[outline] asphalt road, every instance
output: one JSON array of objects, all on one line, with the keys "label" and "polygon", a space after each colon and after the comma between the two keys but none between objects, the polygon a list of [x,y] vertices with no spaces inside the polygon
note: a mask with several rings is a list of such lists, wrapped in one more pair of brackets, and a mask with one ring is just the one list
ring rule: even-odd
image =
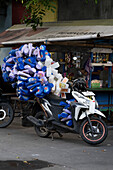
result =
[{"label": "asphalt road", "polygon": [[21,119],[19,118],[15,118],[13,122],[10,126],[6,128],[0,129],[0,170],[8,169],[11,170],[32,170],[36,169],[51,170],[103,170],[112,170],[113,168],[113,129],[109,129],[109,131],[107,139],[101,144],[97,146],[92,146],[87,144],[81,139],[79,135],[75,134],[63,134],[63,136],[61,139],[56,133],[54,136],[54,141],[52,141],[51,137],[47,138],[41,138],[37,136],[35,132],[33,127],[23,127],[21,124]]}]

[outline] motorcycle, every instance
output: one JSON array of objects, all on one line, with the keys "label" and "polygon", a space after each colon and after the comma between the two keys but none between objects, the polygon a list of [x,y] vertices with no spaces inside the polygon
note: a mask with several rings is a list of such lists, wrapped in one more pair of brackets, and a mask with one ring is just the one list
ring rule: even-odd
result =
[{"label": "motorcycle", "polygon": [[51,134],[52,134],[52,138],[53,140],[53,135],[54,133],[58,133],[61,138],[62,134],[60,133],[75,133],[80,134],[81,138],[87,143],[93,145],[99,144],[103,142],[106,138],[108,133],[108,130],[106,125],[102,118],[105,118],[105,116],[98,108],[98,104],[96,100],[95,99],[95,94],[91,91],[87,91],[85,81],[81,78],[74,80],[71,89],[71,95],[69,99],[63,99],[51,93],[43,98],[42,99],[36,98],[37,102],[37,111],[35,117],[33,116],[27,116],[27,119],[34,124],[35,130],[38,136],[43,137],[47,137]]}]

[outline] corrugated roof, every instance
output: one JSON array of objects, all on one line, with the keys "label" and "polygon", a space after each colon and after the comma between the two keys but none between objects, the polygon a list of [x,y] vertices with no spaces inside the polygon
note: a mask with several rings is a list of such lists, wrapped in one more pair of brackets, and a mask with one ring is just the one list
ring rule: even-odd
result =
[{"label": "corrugated roof", "polygon": [[73,25],[73,26],[66,24],[66,22],[63,22],[65,23],[64,26],[62,22],[62,24],[56,26],[55,22],[53,25],[49,24],[44,24],[44,26],[42,27],[38,27],[36,31],[33,31],[31,27],[27,27],[24,25],[15,25],[8,29],[2,33],[0,33],[0,44],[3,45],[11,45],[27,43],[31,42],[33,43],[42,42],[46,42],[65,41],[69,41],[73,40],[75,41],[80,40],[84,40],[96,38],[101,37],[113,36],[113,26],[109,25],[110,26],[102,25],[98,25],[80,26],[82,25],[78,26]]}]

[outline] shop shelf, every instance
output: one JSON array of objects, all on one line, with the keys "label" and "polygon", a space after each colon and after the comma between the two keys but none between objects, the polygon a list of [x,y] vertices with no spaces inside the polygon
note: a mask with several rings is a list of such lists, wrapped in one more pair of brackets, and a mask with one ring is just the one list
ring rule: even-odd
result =
[{"label": "shop shelf", "polygon": [[111,63],[91,63],[92,66],[113,66],[113,64]]}]

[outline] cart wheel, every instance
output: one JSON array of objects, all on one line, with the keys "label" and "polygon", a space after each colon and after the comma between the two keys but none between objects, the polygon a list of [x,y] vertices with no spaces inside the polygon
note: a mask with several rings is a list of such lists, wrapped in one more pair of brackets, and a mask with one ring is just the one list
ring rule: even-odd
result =
[{"label": "cart wheel", "polygon": [[0,103],[0,128],[4,128],[10,125],[14,118],[14,113],[12,108],[10,104],[8,103]]}]

